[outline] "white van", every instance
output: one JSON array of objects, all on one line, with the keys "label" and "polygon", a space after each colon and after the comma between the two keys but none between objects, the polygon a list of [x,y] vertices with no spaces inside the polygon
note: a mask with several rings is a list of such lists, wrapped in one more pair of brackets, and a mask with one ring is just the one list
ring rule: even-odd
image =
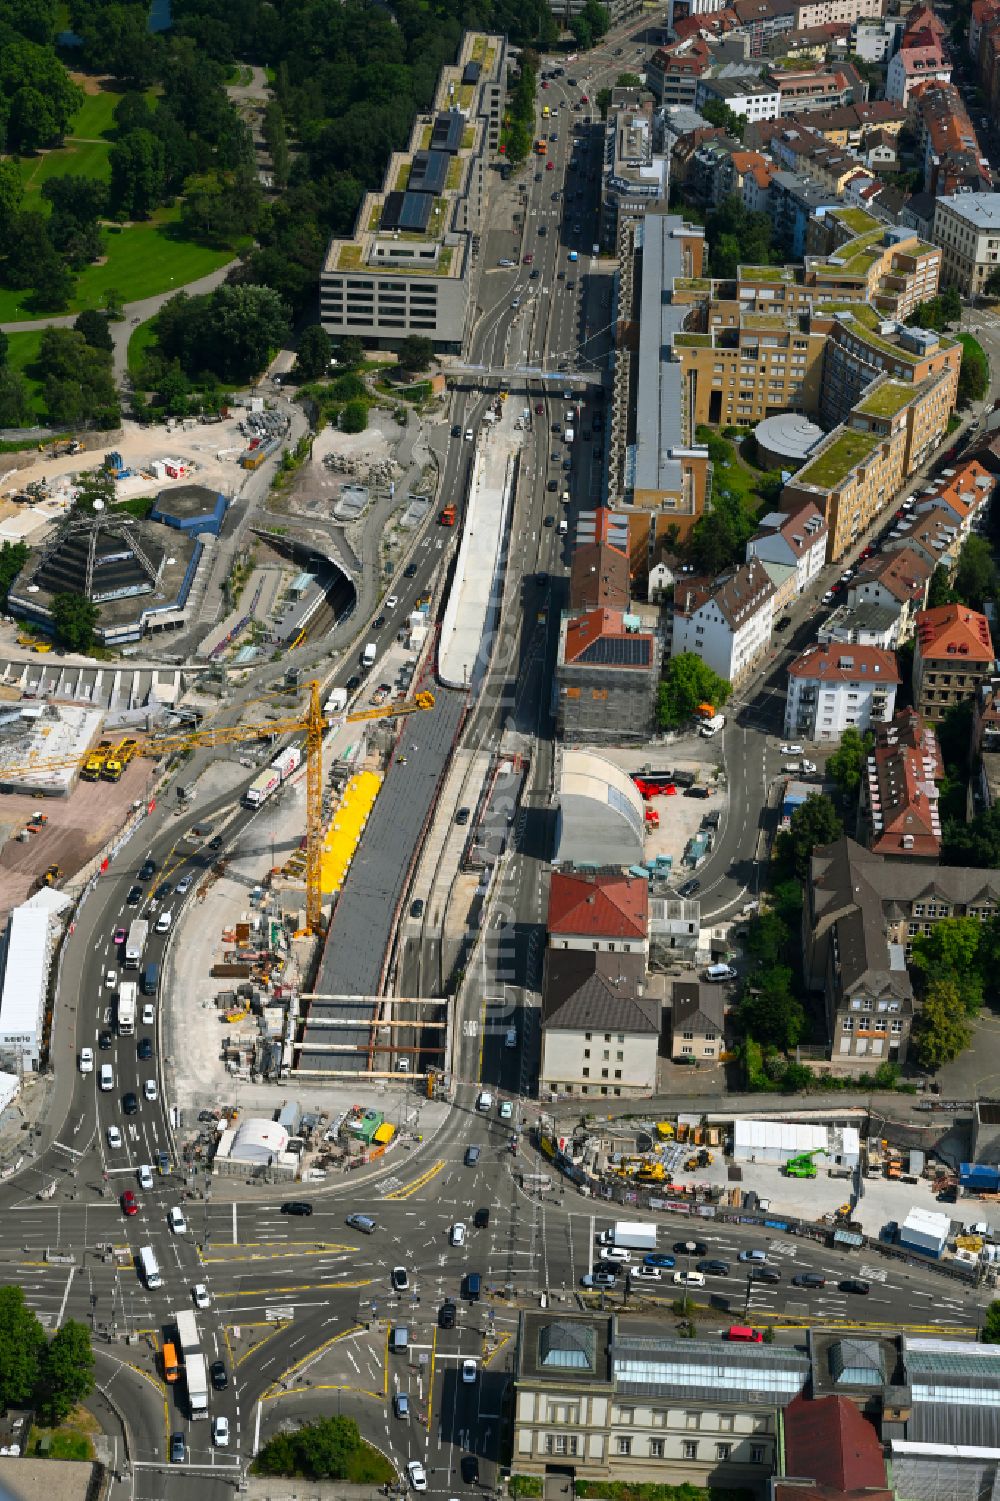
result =
[{"label": "white van", "polygon": [[155,931],[162,934],[168,932],[171,926],[173,914],[171,910],[167,909],[160,913],[155,926]]},{"label": "white van", "polygon": [[111,1064],[101,1064],[99,1078],[99,1086],[101,1091],[108,1092],[114,1088],[114,1083],[113,1070]]},{"label": "white van", "polygon": [[558,521],[558,535],[566,535],[568,532],[568,520],[564,517]]},{"label": "white van", "polygon": [[492,1110],[493,1104],[493,1097],[491,1092],[487,1090],[482,1090],[477,1098],[476,1107],[477,1111],[481,1113],[486,1113]]},{"label": "white van", "polygon": [[154,1290],[162,1285],[162,1278],[156,1257],[151,1246],[143,1246],[139,1252],[139,1265],[142,1277],[147,1287]]},{"label": "white van", "polygon": [[362,658],[362,663],[365,668],[370,668],[375,664],[377,653],[377,644],[374,642],[370,642],[365,645]]}]

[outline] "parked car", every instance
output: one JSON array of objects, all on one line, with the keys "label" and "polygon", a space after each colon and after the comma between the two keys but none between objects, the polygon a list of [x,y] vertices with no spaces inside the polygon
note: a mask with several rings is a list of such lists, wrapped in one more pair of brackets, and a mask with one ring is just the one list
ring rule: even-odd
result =
[{"label": "parked car", "polygon": [[701,1259],[697,1264],[697,1270],[708,1275],[727,1276],[730,1271],[730,1265],[728,1261],[715,1258]]},{"label": "parked car", "polygon": [[793,1286],[804,1288],[822,1288],[826,1286],[826,1278],[819,1274],[807,1272],[796,1275],[792,1277],[791,1282]]},{"label": "parked car", "polygon": [[597,1271],[591,1274],[584,1275],[580,1280],[581,1288],[609,1290],[617,1286],[617,1277],[614,1273]]},{"label": "parked car", "polygon": [[395,1291],[404,1291],[408,1289],[409,1285],[407,1269],[402,1266],[395,1266],[391,1272],[391,1285]]}]

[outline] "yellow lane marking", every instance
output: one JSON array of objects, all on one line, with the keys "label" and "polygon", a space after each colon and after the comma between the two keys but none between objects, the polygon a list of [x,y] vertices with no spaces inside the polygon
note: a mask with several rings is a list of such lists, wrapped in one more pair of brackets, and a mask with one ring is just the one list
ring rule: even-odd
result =
[{"label": "yellow lane marking", "polygon": [[243,1288],[239,1290],[212,1293],[216,1300],[252,1297],[276,1297],[291,1293],[318,1291],[328,1293],[345,1289],[353,1289],[370,1286],[375,1279],[367,1279],[363,1281],[291,1285],[277,1288],[264,1287],[258,1288]]},{"label": "yellow lane marking", "polygon": [[428,1384],[428,1395],[426,1425],[430,1432],[432,1417],[435,1361],[436,1349],[437,1325],[435,1325],[432,1332],[432,1347],[430,1361]]},{"label": "yellow lane marking", "polygon": [[321,1344],[315,1347],[288,1367],[283,1370],[268,1389],[268,1394],[273,1393],[279,1384],[286,1384],[297,1370],[319,1358],[322,1354],[336,1343],[361,1331],[362,1326],[356,1325],[330,1338]]},{"label": "yellow lane marking", "polygon": [[484,1339],[484,1350],[482,1358],[482,1364],[486,1367],[501,1352],[506,1344],[511,1340],[512,1336],[510,1332],[501,1331],[496,1337],[498,1342],[495,1348],[491,1351],[486,1351]]},{"label": "yellow lane marking", "polygon": [[[310,1385],[310,1392],[327,1390],[332,1391],[350,1392],[368,1397],[380,1403],[384,1401],[383,1393],[371,1391],[367,1389],[341,1384],[329,1384],[315,1383]],[[284,1397],[302,1395],[298,1390],[289,1390],[287,1391],[270,1391],[262,1396],[261,1401],[268,1401],[279,1400]]]},{"label": "yellow lane marking", "polygon": [[445,1159],[440,1159],[425,1173],[408,1185],[385,1195],[385,1200],[398,1201],[407,1199],[424,1187],[441,1172],[445,1164]]},{"label": "yellow lane marking", "polygon": [[331,1245],[280,1251],[268,1251],[260,1254],[242,1255],[202,1256],[201,1260],[204,1265],[219,1264],[224,1265],[288,1259],[300,1256],[321,1256],[335,1252],[349,1252],[355,1248],[345,1245]]}]

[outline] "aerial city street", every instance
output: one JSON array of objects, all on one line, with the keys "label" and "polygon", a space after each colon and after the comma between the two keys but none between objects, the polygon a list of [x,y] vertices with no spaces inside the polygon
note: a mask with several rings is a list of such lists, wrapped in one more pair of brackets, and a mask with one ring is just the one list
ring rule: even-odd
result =
[{"label": "aerial city street", "polygon": [[3,8],[0,309],[0,1494],[122,1498],[610,1495],[623,1501],[792,1495],[981,1498],[1000,1487],[1000,980],[1000,619],[1000,191],[1000,1],[747,0],[486,5],[471,23],[446,9],[249,3],[230,16],[206,0]]}]

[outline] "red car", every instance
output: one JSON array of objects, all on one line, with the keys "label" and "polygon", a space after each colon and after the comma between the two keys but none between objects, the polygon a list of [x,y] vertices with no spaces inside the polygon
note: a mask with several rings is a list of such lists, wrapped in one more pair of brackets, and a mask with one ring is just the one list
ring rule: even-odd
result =
[{"label": "red car", "polygon": [[126,1190],[121,1197],[121,1208],[126,1216],[132,1216],[137,1214],[139,1206],[135,1194],[130,1190]]},{"label": "red car", "polygon": [[549,160],[546,166],[546,171],[554,171],[554,165],[553,161]]},{"label": "red car", "polygon": [[541,402],[536,402],[534,410],[537,415],[543,414],[544,410],[544,404]]},{"label": "red car", "polygon": [[529,252],[524,255],[523,260],[523,264],[527,265],[531,265],[533,262],[533,253]]}]

